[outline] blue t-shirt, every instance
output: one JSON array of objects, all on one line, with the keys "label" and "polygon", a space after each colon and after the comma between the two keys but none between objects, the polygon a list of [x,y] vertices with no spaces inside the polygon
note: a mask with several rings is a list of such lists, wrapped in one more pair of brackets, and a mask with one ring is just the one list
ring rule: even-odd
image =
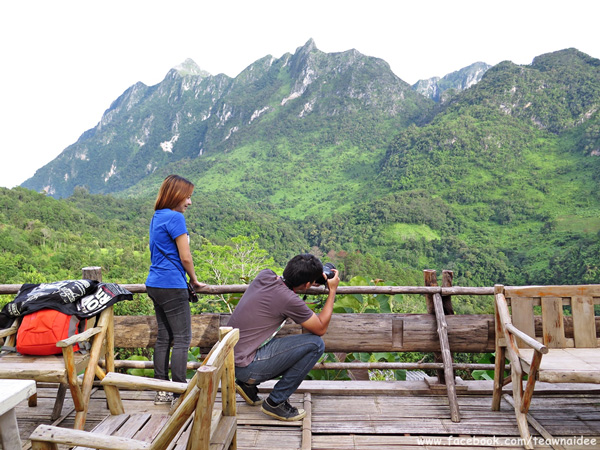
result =
[{"label": "blue t-shirt", "polygon": [[155,212],[150,225],[149,238],[151,257],[151,264],[148,276],[145,283],[148,286],[158,288],[186,288],[187,279],[185,270],[182,265],[175,240],[178,237],[184,234],[188,234],[185,219],[182,213],[168,209],[163,209]]}]

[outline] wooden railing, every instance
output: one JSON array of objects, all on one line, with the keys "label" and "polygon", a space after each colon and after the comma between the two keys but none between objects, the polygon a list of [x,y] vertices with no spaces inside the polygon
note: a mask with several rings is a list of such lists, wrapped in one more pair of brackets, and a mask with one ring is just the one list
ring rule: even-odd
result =
[{"label": "wooden railing", "polygon": [[[327,352],[334,353],[369,352],[432,352],[438,356],[444,351],[441,347],[439,323],[443,315],[444,329],[447,339],[447,352],[486,353],[494,351],[494,315],[454,315],[451,300],[453,295],[493,295],[493,287],[451,287],[452,272],[443,270],[443,286],[437,286],[434,270],[425,270],[425,286],[338,286],[337,296],[348,294],[363,294],[394,295],[398,294],[423,295],[427,304],[428,314],[334,314],[327,332],[323,337]],[[115,346],[119,348],[152,348],[155,343],[157,329],[155,316],[115,316]],[[208,351],[218,339],[217,332],[220,326],[226,326],[229,314],[204,314],[192,317],[192,347],[199,347],[201,351]],[[351,369],[435,369],[443,380],[444,361],[440,357],[433,363],[349,363],[341,362],[316,364],[315,368],[336,370]],[[244,293],[248,285],[208,285],[197,293],[204,295]],[[122,368],[152,368],[152,361],[116,360],[116,366]],[[492,364],[452,363],[453,369],[494,369]],[[83,278],[102,280],[102,270],[98,267],[82,268]],[[302,327],[290,322],[279,331],[279,336],[303,333]],[[16,284],[0,285],[0,295],[16,294],[22,285]],[[145,284],[120,284],[134,294],[142,294],[146,292]],[[434,300],[437,296],[441,297],[444,311],[450,311],[449,315],[439,314],[436,319]],[[324,295],[327,291],[324,286],[308,289],[308,295]],[[197,368],[198,363],[189,363],[189,368]]]},{"label": "wooden railing", "polygon": [[[463,369],[494,370],[494,364],[454,363],[451,352],[472,353],[490,353],[495,351],[495,324],[493,314],[455,315],[451,296],[459,295],[490,296],[494,295],[494,287],[452,287],[452,271],[443,271],[442,286],[438,286],[435,270],[425,270],[424,274],[425,286],[338,286],[337,296],[348,294],[407,295],[424,295],[428,314],[333,314],[327,332],[323,337],[326,352],[338,354],[341,360],[345,359],[344,353],[369,352],[434,352],[434,362],[397,363],[393,362],[354,363],[338,362],[319,363],[313,368],[331,370],[409,369],[436,370],[439,385],[445,384],[450,404],[452,422],[461,421],[454,382],[454,370]],[[115,316],[115,348],[152,348],[155,343],[157,331],[155,316]],[[230,316],[226,314],[201,314],[192,316],[192,347],[198,347],[205,352],[217,341],[219,327],[227,325]],[[248,285],[208,285],[197,293],[201,295],[244,293]],[[115,360],[115,368],[153,368],[152,361]],[[289,322],[278,332],[278,337],[305,332],[300,325]],[[83,268],[83,278],[102,280],[101,270],[97,267]],[[146,287],[142,284],[122,284],[124,288],[135,294],[146,293]],[[16,294],[21,285],[0,285],[0,295]],[[326,295],[327,289],[322,286],[307,290],[309,295]],[[565,336],[572,335],[573,324],[569,317],[564,319]],[[188,368],[193,369],[198,367],[201,363],[188,363]],[[536,326],[542,321],[536,317]]]}]

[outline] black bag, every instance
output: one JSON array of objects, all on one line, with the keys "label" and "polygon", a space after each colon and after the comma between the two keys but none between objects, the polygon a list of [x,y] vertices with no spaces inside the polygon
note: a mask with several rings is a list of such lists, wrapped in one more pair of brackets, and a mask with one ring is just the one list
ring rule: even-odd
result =
[{"label": "black bag", "polygon": [[35,284],[26,283],[22,285],[13,301],[5,305],[0,312],[0,329],[6,328],[18,317],[44,309],[53,309],[68,315],[74,315],[81,319],[94,317],[103,310],[116,302],[133,299],[133,294],[116,283],[105,283],[85,279],[83,280],[71,280],[59,281],[51,283]]},{"label": "black bag", "polygon": [[190,303],[194,303],[198,302],[198,297],[192,285],[188,282],[187,283],[188,295],[188,299]]}]

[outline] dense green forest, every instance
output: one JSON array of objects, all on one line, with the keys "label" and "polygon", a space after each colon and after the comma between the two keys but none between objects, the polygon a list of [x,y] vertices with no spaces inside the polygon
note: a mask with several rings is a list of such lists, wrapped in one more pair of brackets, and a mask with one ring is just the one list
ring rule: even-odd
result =
[{"label": "dense green forest", "polygon": [[[542,55],[525,67],[505,62],[489,69],[479,83],[436,104],[412,91],[380,62],[348,53],[333,56],[320,53],[308,43],[287,65],[285,57],[272,66],[260,60],[231,84],[229,100],[216,104],[214,112],[228,110],[232,115],[210,116],[219,130],[219,144],[194,157],[157,150],[165,164],[147,162],[141,152],[130,155],[147,175],[137,180],[115,180],[110,194],[96,194],[92,184],[74,189],[70,195],[59,200],[21,187],[0,190],[0,283],[41,282],[80,277],[81,266],[99,265],[109,281],[143,284],[149,264],[147,229],[158,187],[167,174],[178,173],[197,185],[186,217],[198,274],[209,284],[247,282],[264,266],[280,271],[291,256],[309,251],[337,266],[345,283],[382,283],[392,285],[422,285],[424,269],[453,269],[455,286],[600,283],[600,61],[573,49]],[[144,125],[148,109],[168,125],[175,115],[177,126],[187,110],[189,132],[198,133],[209,125],[193,128],[198,112],[184,109],[194,103],[193,92],[182,90],[182,84],[218,87],[218,77],[197,79],[172,74],[159,87],[145,88],[134,86],[119,98],[108,113],[115,122],[88,132],[54,165],[67,173],[97,174],[87,155],[87,144],[105,164],[134,141],[131,120]],[[304,94],[311,102],[282,103],[280,99],[308,68],[322,72],[321,83],[308,84]],[[459,312],[489,311],[490,303],[461,297],[456,308]],[[215,298],[197,308],[201,310],[229,310],[233,299]],[[415,311],[421,307],[402,297],[390,307],[395,311]],[[172,110],[165,92],[182,92],[180,110]],[[228,117],[235,117],[241,128],[234,133],[218,127]],[[260,115],[255,97],[264,100],[274,115]],[[194,133],[180,137],[187,152],[196,144]],[[119,137],[109,146],[102,144],[109,134]],[[149,141],[135,149],[140,152],[150,146]],[[103,147],[111,147],[103,157]]]},{"label": "dense green forest", "polygon": [[[279,271],[294,253],[309,251],[337,265],[345,282],[368,284],[372,279],[390,285],[422,285],[422,269],[455,270],[455,285],[490,286],[495,283],[528,284],[596,283],[600,281],[597,256],[600,251],[596,218],[590,217],[586,224],[581,218],[573,226],[547,221],[541,208],[516,207],[510,220],[500,214],[502,210],[487,212],[486,221],[481,221],[483,210],[471,217],[460,213],[463,207],[453,205],[423,190],[402,190],[374,201],[359,204],[348,213],[337,213],[329,217],[308,216],[300,220],[287,220],[272,212],[242,207],[231,199],[195,192],[187,219],[196,266],[200,278],[211,284],[247,283],[263,266]],[[22,188],[0,189],[0,283],[14,284],[47,282],[80,277],[82,266],[100,265],[107,280],[123,283],[144,283],[149,265],[147,229],[155,197],[132,199],[90,194],[84,189],[77,189],[72,197],[59,200]],[[456,300],[458,312],[490,312],[490,302],[465,298]],[[397,298],[394,312],[423,312],[422,300]],[[228,299],[211,298],[197,310],[228,311]],[[121,313],[150,313],[149,305],[142,300]],[[476,189],[472,196],[491,195],[483,193]],[[523,199],[514,192],[515,204]]]}]

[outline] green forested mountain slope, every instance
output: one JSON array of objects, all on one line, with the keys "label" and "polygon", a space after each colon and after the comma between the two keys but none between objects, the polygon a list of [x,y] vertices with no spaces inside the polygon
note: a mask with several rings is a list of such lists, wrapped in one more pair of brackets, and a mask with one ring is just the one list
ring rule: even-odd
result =
[{"label": "green forested mountain slope", "polygon": [[[99,265],[115,279],[123,281],[140,275],[146,266],[145,257],[149,240],[145,237],[150,209],[141,202],[126,202],[105,196],[92,197],[82,191],[76,192],[72,199],[60,201],[23,188],[18,187],[11,190],[0,188],[0,283],[11,283],[20,284],[25,282],[38,283],[81,277],[81,268],[90,265]],[[87,196],[91,200],[86,204],[81,199]]]},{"label": "green forested mountain slope", "polygon": [[[398,193],[424,189],[431,195],[443,199],[462,222],[455,234],[476,248],[492,244],[517,267],[526,265],[527,271],[518,270],[524,282],[574,282],[568,268],[550,267],[573,257],[572,252],[587,252],[590,245],[596,247],[600,228],[600,199],[598,187],[600,138],[598,134],[600,95],[600,62],[572,49],[537,57],[531,66],[517,66],[511,63],[503,63],[489,70],[480,83],[455,98],[440,110],[429,124],[401,132],[390,147],[382,164],[382,180]],[[579,269],[586,273],[585,266],[591,266],[586,281],[598,280],[597,263],[587,261]]]},{"label": "green forested mountain slope", "polygon": [[[489,69],[480,82],[437,105],[417,94],[390,73],[386,63],[352,52],[324,55],[309,41],[306,46],[277,60],[269,57],[255,62],[234,80],[208,76],[192,66],[171,72],[156,88],[132,88],[108,110],[102,124],[64,152],[72,159],[48,165],[34,176],[35,189],[54,181],[57,195],[67,195],[77,183],[63,173],[83,173],[93,166],[80,155],[83,149],[112,152],[109,161],[127,168],[127,177],[115,175],[87,186],[91,192],[114,192],[118,199],[77,191],[75,196],[59,201],[19,191],[5,193],[8,198],[25,195],[31,202],[85,210],[74,221],[98,220],[85,236],[102,245],[142,251],[153,200],[162,179],[173,171],[189,178],[197,184],[192,206],[187,221],[198,244],[201,235],[220,245],[237,235],[254,236],[280,265],[298,251],[313,251],[337,263],[347,279],[355,275],[385,279],[388,283],[421,284],[420,272],[426,268],[453,269],[459,285],[599,283],[600,202],[598,185],[600,177],[600,61],[573,49],[542,55],[525,67],[505,62]],[[12,247],[15,254],[39,251],[27,228],[49,227],[43,218],[14,219],[12,209],[6,208],[3,234],[20,236],[23,247]],[[159,123],[173,137],[173,118],[178,118],[179,135],[170,152],[149,150],[163,142],[166,134],[154,135]],[[206,120],[191,108],[217,97],[228,99],[205,104]],[[177,105],[169,119],[159,118],[158,110],[171,104]],[[146,135],[135,151],[110,142],[136,142]],[[201,101],[192,97],[203,89],[216,95]],[[147,136],[142,124],[154,124]],[[58,238],[66,231],[50,227]],[[109,231],[120,225],[121,235]],[[123,256],[124,267],[133,262]],[[5,261],[14,259],[4,251]]]}]

